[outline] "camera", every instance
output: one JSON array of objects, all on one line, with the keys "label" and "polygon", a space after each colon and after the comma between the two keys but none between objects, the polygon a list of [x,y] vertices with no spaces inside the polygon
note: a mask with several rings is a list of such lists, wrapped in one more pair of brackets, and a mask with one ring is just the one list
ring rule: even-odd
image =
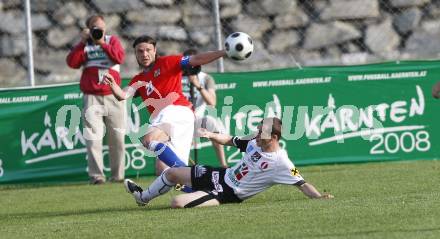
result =
[{"label": "camera", "polygon": [[102,38],[104,33],[103,30],[97,27],[93,27],[91,30],[90,35],[91,33],[91,37],[95,40],[98,40]]},{"label": "camera", "polygon": [[196,75],[201,72],[201,66],[188,66],[182,70],[182,72],[183,76],[187,76]]}]

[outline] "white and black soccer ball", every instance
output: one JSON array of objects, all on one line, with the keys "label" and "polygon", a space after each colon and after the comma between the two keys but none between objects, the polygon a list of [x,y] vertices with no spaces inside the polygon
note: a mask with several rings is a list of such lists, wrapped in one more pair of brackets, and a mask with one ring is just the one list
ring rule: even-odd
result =
[{"label": "white and black soccer ball", "polygon": [[251,38],[248,34],[241,32],[234,32],[227,37],[225,41],[225,49],[228,57],[235,60],[242,60],[246,59],[250,57],[253,51],[254,46]]}]

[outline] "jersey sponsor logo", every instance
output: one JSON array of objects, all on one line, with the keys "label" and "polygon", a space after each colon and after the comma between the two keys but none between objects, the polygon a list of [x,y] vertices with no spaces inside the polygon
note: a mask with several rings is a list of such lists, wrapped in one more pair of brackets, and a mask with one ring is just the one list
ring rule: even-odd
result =
[{"label": "jersey sponsor logo", "polygon": [[103,60],[107,59],[107,55],[101,47],[102,46],[96,45],[88,45],[85,47],[85,51],[87,55],[87,60]]},{"label": "jersey sponsor logo", "polygon": [[300,174],[299,175],[299,170],[295,168],[293,168],[289,171],[291,171],[291,175],[294,176],[299,176]]},{"label": "jersey sponsor logo", "polygon": [[146,89],[146,94],[149,95],[154,91],[154,87],[151,81],[149,81],[145,87]]},{"label": "jersey sponsor logo", "polygon": [[106,55],[105,52],[100,49],[98,49],[94,50],[96,49],[88,51],[87,52],[87,56],[88,60],[104,60],[106,59]]},{"label": "jersey sponsor logo", "polygon": [[253,146],[248,144],[248,147],[246,149],[246,153],[251,153],[249,152],[253,151],[254,147]]},{"label": "jersey sponsor logo", "polygon": [[255,153],[250,156],[252,157],[250,157],[253,162],[257,162],[260,158],[261,159],[262,156],[256,151]]},{"label": "jersey sponsor logo", "polygon": [[216,192],[223,192],[223,188],[221,184],[219,183],[220,175],[218,171],[213,171],[212,174],[211,182],[212,180],[212,182]]},{"label": "jersey sponsor logo", "polygon": [[268,168],[269,164],[269,163],[264,161],[264,163],[263,161],[260,165],[260,168],[263,170]]},{"label": "jersey sponsor logo", "polygon": [[239,180],[238,182],[237,179],[236,180],[235,176],[232,170],[228,171],[228,175],[227,173],[229,179],[235,186],[239,186],[240,184]]},{"label": "jersey sponsor logo", "polygon": [[159,76],[160,74],[160,68],[154,71],[154,76],[155,78]]},{"label": "jersey sponsor logo", "polygon": [[238,168],[234,170],[234,174],[236,179],[239,181],[245,176],[247,175],[249,171],[249,167],[243,162]]}]

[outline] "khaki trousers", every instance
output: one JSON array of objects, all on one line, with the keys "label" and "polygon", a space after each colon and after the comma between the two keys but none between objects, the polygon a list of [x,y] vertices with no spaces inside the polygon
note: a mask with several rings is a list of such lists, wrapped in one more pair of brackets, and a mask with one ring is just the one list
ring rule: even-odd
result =
[{"label": "khaki trousers", "polygon": [[111,178],[112,181],[119,181],[124,179],[125,169],[124,171],[125,161],[125,143],[124,143],[126,124],[126,102],[117,100],[113,95],[92,95],[84,94],[82,116],[84,128],[84,135],[86,142],[88,161],[88,172],[91,182],[99,180],[105,181],[103,155],[103,139],[105,135],[107,136],[108,150],[109,162],[110,160]]}]

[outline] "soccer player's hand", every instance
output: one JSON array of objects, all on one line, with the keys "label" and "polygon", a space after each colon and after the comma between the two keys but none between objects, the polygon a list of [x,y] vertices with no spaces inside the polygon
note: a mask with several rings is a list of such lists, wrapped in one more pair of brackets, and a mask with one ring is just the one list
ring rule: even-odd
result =
[{"label": "soccer player's hand", "polygon": [[80,34],[81,40],[83,43],[86,43],[90,36],[90,30],[88,28],[85,28],[85,30],[84,28]]},{"label": "soccer player's hand", "polygon": [[323,199],[332,199],[335,197],[332,195],[327,193],[323,193],[320,198]]},{"label": "soccer player's hand", "polygon": [[197,131],[197,135],[200,137],[209,139],[210,138],[212,137],[214,133],[208,131],[207,129],[203,128],[199,128]]}]

